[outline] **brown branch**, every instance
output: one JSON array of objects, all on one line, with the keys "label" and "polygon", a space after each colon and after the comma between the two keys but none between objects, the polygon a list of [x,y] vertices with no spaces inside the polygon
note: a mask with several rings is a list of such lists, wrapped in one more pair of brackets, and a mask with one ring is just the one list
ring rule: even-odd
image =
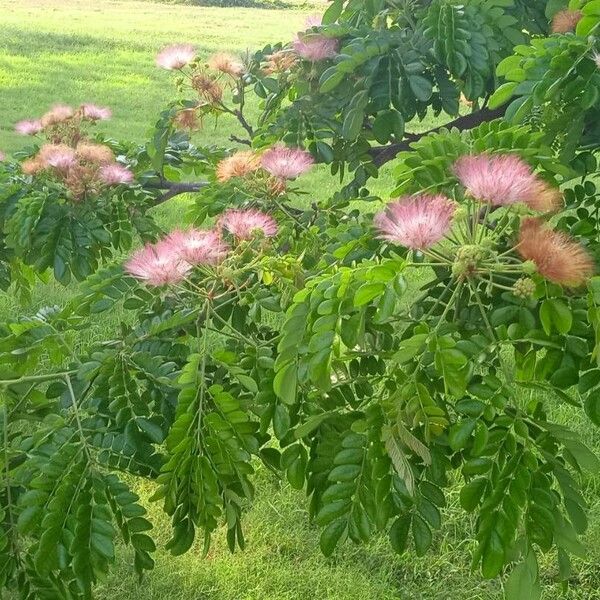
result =
[{"label": "brown branch", "polygon": [[146,187],[167,191],[163,194],[159,195],[155,200],[155,205],[159,205],[172,198],[180,194],[197,192],[209,185],[209,181],[193,182],[171,182],[162,178],[158,183],[146,185]]},{"label": "brown branch", "polygon": [[508,105],[508,103],[494,110],[483,108],[476,112],[461,116],[450,122],[419,134],[406,133],[406,139],[401,142],[386,146],[374,147],[369,151],[375,165],[379,167],[394,159],[400,152],[410,150],[410,144],[432,133],[436,133],[445,128],[449,129],[456,128],[461,131],[471,129],[485,122],[499,118],[504,115]]},{"label": "brown branch", "polygon": [[252,139],[254,135],[254,131],[252,127],[248,122],[245,117],[241,109],[237,109],[232,112],[236,117],[241,125]]},{"label": "brown branch", "polygon": [[[369,152],[375,165],[379,167],[392,160],[401,152],[410,149],[410,144],[419,140],[425,136],[439,131],[444,128],[456,128],[461,131],[471,129],[483,123],[504,116],[508,103],[496,109],[483,108],[479,111],[462,116],[444,125],[432,129],[420,134],[406,133],[404,141],[386,146],[372,147]],[[155,201],[156,206],[180,194],[197,192],[210,184],[206,181],[194,182],[171,182],[162,178],[156,183],[147,185],[146,187],[161,190],[167,190],[163,194],[158,196]],[[244,144],[250,142],[231,135],[231,140]]]},{"label": "brown branch", "polygon": [[229,138],[230,141],[234,142],[251,147],[252,145],[252,141],[248,139],[241,138],[233,134],[231,134]]}]

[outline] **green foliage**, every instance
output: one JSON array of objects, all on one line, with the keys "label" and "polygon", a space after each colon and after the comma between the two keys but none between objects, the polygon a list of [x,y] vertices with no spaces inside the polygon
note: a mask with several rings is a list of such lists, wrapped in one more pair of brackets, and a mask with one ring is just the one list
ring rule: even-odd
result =
[{"label": "green foliage", "polygon": [[[551,420],[555,403],[567,403],[595,425],[600,425],[600,283],[565,232],[576,236],[599,258],[595,111],[600,82],[593,54],[597,1],[584,3],[576,33],[544,37],[557,3],[506,0],[406,2],[335,0],[311,35],[338,39],[339,53],[329,62],[300,60],[280,71],[263,68],[273,52],[291,50],[278,44],[248,58],[243,76],[232,75],[212,99],[201,86],[221,85],[224,77],[195,60],[190,67],[198,99],[174,101],[162,112],[146,146],[134,147],[105,142],[135,169],[137,184],[77,196],[66,178],[54,172],[26,178],[15,164],[2,166],[1,281],[24,287],[51,268],[58,282],[85,279],[72,302],[6,323],[0,329],[3,456],[0,460],[0,583],[25,598],[89,598],[113,562],[117,542],[131,547],[137,574],[153,568],[155,544],[144,508],[128,485],[131,477],[144,478],[172,523],[168,551],[181,556],[200,538],[206,555],[218,527],[224,524],[229,549],[244,548],[243,512],[253,501],[257,462],[307,493],[311,521],[320,529],[320,549],[329,557],[346,539],[360,545],[385,534],[395,552],[425,556],[443,525],[448,492],[458,487],[460,507],[473,516],[473,565],[486,578],[505,576],[508,599],[540,596],[539,556],[555,552],[559,582],[571,579],[571,556],[584,557],[587,504],[580,483],[600,469],[600,461],[572,430]],[[259,168],[230,176],[217,166],[229,150],[196,147],[175,127],[181,110],[194,110],[199,117],[234,116],[254,150],[279,142],[305,146],[337,176],[352,172],[354,179],[334,197],[301,202],[302,189]],[[160,235],[147,210],[182,189],[198,192],[187,216],[198,227],[215,218],[227,250],[222,258],[168,263],[160,282],[109,263],[116,254]],[[553,244],[541,258],[519,236],[523,216],[536,212],[531,197],[482,199],[455,176],[454,163],[463,155],[516,154],[529,165],[536,193],[559,195],[554,188],[564,185],[565,206],[554,219]],[[378,202],[365,186],[378,173],[376,143],[405,148],[395,167],[398,194],[439,193],[453,199],[454,222],[444,229],[441,215],[405,216],[383,240],[375,238],[372,216],[352,201]],[[506,117],[463,130],[443,128],[422,136],[406,132],[407,124],[432,112],[457,116],[461,93],[478,105],[508,106]],[[243,234],[224,227],[219,215],[232,208],[268,211],[277,222],[278,233],[259,227]],[[72,343],[98,319],[115,318],[114,334],[81,347]],[[262,113],[254,127],[243,112],[250,92],[260,97]],[[482,173],[496,186],[511,179],[511,173]]]},{"label": "green foliage", "polygon": [[[145,199],[134,190],[98,200],[93,206],[86,204],[74,204],[64,198],[61,190],[40,182],[26,182],[19,178],[2,198],[4,209],[2,215],[3,251],[13,264],[4,285],[8,286],[29,265],[40,274],[50,269],[57,280],[66,285],[73,278],[81,280],[96,271],[101,263],[121,251],[131,249],[134,234],[140,234],[146,238],[156,234],[156,227],[150,218],[137,212],[145,205]],[[10,190],[16,188],[18,193],[10,194]]]}]

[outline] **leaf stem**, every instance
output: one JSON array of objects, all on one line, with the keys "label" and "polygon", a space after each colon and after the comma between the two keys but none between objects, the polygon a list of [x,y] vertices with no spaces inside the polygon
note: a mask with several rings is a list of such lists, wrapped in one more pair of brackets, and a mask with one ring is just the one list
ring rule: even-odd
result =
[{"label": "leaf stem", "polygon": [[0,386],[5,386],[16,385],[21,383],[34,382],[40,383],[41,382],[50,381],[56,379],[64,379],[78,372],[75,370],[71,370],[69,371],[49,374],[43,375],[25,376],[15,379],[4,380],[0,380]]},{"label": "leaf stem", "polygon": [[90,463],[93,462],[83,430],[76,399],[70,376],[69,375],[65,375],[64,379],[67,385],[71,402],[73,408],[78,430],[79,434],[83,447],[85,453]]}]

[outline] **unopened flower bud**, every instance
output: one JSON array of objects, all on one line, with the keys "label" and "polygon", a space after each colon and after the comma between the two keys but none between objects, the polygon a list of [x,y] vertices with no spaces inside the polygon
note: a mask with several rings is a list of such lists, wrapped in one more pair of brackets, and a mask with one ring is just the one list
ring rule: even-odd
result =
[{"label": "unopened flower bud", "polygon": [[533,261],[529,260],[523,263],[522,268],[523,268],[523,272],[527,274],[528,275],[532,275],[536,273],[537,271],[537,267],[536,265]]},{"label": "unopened flower bud", "polygon": [[513,292],[515,296],[525,299],[532,297],[536,290],[536,284],[531,278],[527,277],[523,277],[516,281],[513,287]]}]

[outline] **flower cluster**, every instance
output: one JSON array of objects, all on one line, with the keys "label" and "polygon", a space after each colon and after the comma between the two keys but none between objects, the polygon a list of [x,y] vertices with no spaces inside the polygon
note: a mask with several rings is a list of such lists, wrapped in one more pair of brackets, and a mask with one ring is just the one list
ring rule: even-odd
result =
[{"label": "flower cluster", "polygon": [[64,143],[48,143],[43,145],[35,156],[24,161],[21,166],[22,172],[31,176],[44,172],[50,173],[63,183],[70,192],[73,200],[81,201],[87,197],[97,194],[104,187],[133,183],[133,173],[124,166],[116,162],[113,152],[108,146],[81,139],[74,147]]},{"label": "flower cluster", "polygon": [[266,56],[261,66],[263,73],[267,75],[280,75],[289,73],[294,71],[302,59],[313,64],[336,57],[339,53],[340,41],[334,37],[329,37],[316,29],[322,26],[322,18],[318,15],[311,15],[306,19],[304,31],[298,33],[291,43],[290,46]]},{"label": "flower cluster", "polygon": [[21,135],[32,136],[41,135],[53,143],[75,143],[85,135],[81,132],[85,126],[111,118],[113,112],[108,108],[89,103],[85,103],[76,108],[61,104],[57,104],[39,118],[22,120],[15,124],[14,130]]},{"label": "flower cluster", "polygon": [[[160,51],[155,60],[157,65],[162,68],[173,71],[182,71],[186,68],[186,80],[199,97],[198,105],[178,112],[174,120],[174,125],[181,129],[195,130],[200,128],[203,114],[206,110],[220,112],[234,112],[223,105],[225,90],[229,87],[236,87],[246,70],[244,62],[231,54],[220,52],[209,57],[205,65],[199,61],[195,48],[189,44],[175,44],[166,47]],[[181,79],[179,85],[184,83]]]},{"label": "flower cluster", "polygon": [[224,95],[224,89],[217,79],[210,74],[205,72],[200,72],[193,75],[191,81],[191,86],[197,93],[203,102],[209,105],[217,105],[221,103]]},{"label": "flower cluster", "polygon": [[277,223],[271,216],[256,210],[228,210],[221,216],[218,222],[218,226],[239,240],[249,240],[258,234],[267,237],[273,237],[277,235],[278,229]]},{"label": "flower cluster", "polygon": [[286,190],[286,182],[294,179],[310,170],[314,164],[314,159],[310,153],[298,148],[289,148],[281,145],[277,145],[260,154],[253,151],[240,151],[220,161],[216,170],[216,177],[219,182],[225,182],[235,178],[244,178],[258,172],[266,174],[271,177],[268,183],[268,191],[274,195],[279,195]]},{"label": "flower cluster", "polygon": [[227,257],[231,249],[223,234],[231,236],[235,244],[258,237],[274,237],[278,230],[277,224],[271,216],[256,210],[228,210],[218,219],[215,229],[203,230],[193,228],[186,230],[175,230],[155,244],[149,244],[137,251],[133,255],[125,264],[126,272],[149,285],[155,287],[180,283],[198,266],[214,267],[222,263]]},{"label": "flower cluster", "polygon": [[[528,165],[515,155],[480,155],[461,157],[454,165],[454,171],[464,190],[466,208],[459,209],[456,203],[441,195],[419,195],[401,198],[388,204],[385,210],[375,216],[374,223],[382,239],[428,255],[441,266],[450,267],[455,279],[482,279],[494,285],[494,276],[498,274],[520,276],[535,271],[550,281],[568,287],[580,286],[595,273],[594,262],[584,247],[564,233],[553,230],[536,217],[525,217],[520,224],[518,212],[510,211],[500,214],[501,226],[490,216],[497,207],[508,209],[520,203],[530,210],[540,212],[557,211],[561,205],[561,193],[536,176]],[[511,226],[519,229],[518,240],[509,252],[500,252],[494,249],[504,242],[505,231],[511,231]],[[522,282],[514,289],[521,295],[532,286],[528,278],[527,287]],[[516,256],[520,256],[525,262],[520,264]],[[437,250],[431,248],[439,243]]]},{"label": "flower cluster", "polygon": [[193,131],[201,129],[202,123],[202,119],[195,108],[186,108],[178,111],[173,121],[174,127],[178,129],[186,129],[190,131]]}]

